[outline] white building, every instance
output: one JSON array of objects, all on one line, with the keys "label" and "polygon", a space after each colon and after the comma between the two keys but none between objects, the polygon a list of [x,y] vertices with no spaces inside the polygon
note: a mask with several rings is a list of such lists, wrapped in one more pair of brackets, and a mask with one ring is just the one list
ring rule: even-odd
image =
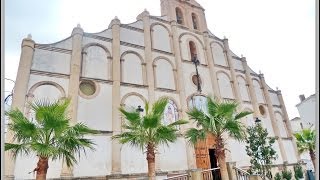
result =
[{"label": "white building", "polygon": [[[296,163],[299,158],[292,139],[291,128],[285,106],[282,98],[281,91],[272,89],[266,84],[263,74],[258,74],[249,67],[245,57],[241,57],[233,53],[229,48],[228,39],[222,39],[214,35],[207,27],[204,8],[194,0],[161,0],[161,16],[151,16],[147,10],[137,16],[137,21],[129,24],[121,24],[120,19],[114,18],[106,29],[96,33],[84,32],[80,25],[73,29],[71,36],[53,44],[45,44],[37,43],[29,37],[23,40],[22,45],[20,63],[17,76],[12,106],[18,108],[31,118],[32,112],[25,106],[26,102],[45,97],[56,99],[64,97],[70,97],[72,101],[71,107],[72,111],[71,118],[72,122],[85,122],[89,127],[102,131],[101,135],[91,137],[98,144],[95,152],[89,152],[69,171],[61,161],[50,162],[48,172],[48,178],[58,178],[62,176],[71,176],[75,177],[123,175],[147,172],[147,163],[143,153],[126,145],[121,146],[116,142],[111,140],[111,136],[121,132],[121,120],[118,110],[119,106],[143,106],[145,101],[153,102],[160,97],[169,97],[174,120],[181,118],[187,119],[186,112],[196,101],[201,103],[205,95],[213,95],[220,98],[236,100],[240,103],[242,110],[253,111],[253,114],[242,120],[247,125],[253,125],[255,116],[260,118],[272,137],[278,137],[274,147],[279,157],[275,163],[281,165],[285,162]],[[189,146],[184,138],[180,137],[170,148],[162,147],[156,161],[156,168],[158,172],[166,172],[183,171],[196,168],[208,168],[212,167],[210,160],[213,156],[214,144],[210,139],[204,151]],[[5,176],[20,179],[34,178],[32,174],[28,174],[36,163],[36,157],[18,157],[16,161],[6,156]],[[227,156],[227,162],[236,162],[236,166],[250,166],[249,159],[245,151],[245,146],[229,138],[227,146],[231,151]],[[196,68],[191,60],[195,55],[200,62],[199,69],[201,88],[201,92],[197,91]],[[181,132],[185,131],[188,125],[181,126]],[[6,141],[10,141],[10,132],[8,132]],[[197,156],[202,152],[204,156]],[[26,163],[30,167],[25,169]]]},{"label": "white building", "polygon": [[[316,103],[315,94],[312,94],[314,95],[310,95],[307,99],[303,94],[299,96],[300,101],[296,106],[298,110],[300,117],[295,117],[295,118],[291,120],[292,131],[295,133],[300,131],[303,129],[308,128],[315,129],[316,118]],[[300,159],[307,163],[307,169],[309,169],[314,170],[314,169],[310,156],[308,152],[305,152],[300,155]]]}]

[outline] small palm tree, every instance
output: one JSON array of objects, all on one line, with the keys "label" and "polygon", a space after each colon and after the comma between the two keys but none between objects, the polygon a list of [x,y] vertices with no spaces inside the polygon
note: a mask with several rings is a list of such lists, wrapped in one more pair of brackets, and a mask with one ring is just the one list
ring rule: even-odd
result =
[{"label": "small palm tree", "polygon": [[39,158],[37,165],[37,167],[33,170],[37,172],[36,177],[37,180],[45,180],[48,168],[48,163],[49,159],[55,160],[58,159],[64,159],[67,165],[71,167],[74,163],[78,163],[75,157],[76,152],[80,155],[81,150],[85,152],[85,148],[93,149],[94,144],[90,139],[84,138],[85,135],[98,133],[96,131],[91,129],[82,123],[78,123],[73,126],[69,126],[69,120],[67,116],[67,110],[70,100],[66,99],[61,101],[50,102],[47,100],[38,100],[31,104],[30,103],[31,108],[35,113],[35,121],[28,120],[20,110],[14,109],[6,112],[6,115],[12,120],[8,127],[13,133],[12,143],[5,143],[5,151],[11,151],[15,159],[18,154],[27,155],[34,152]]},{"label": "small palm tree", "polygon": [[155,175],[155,152],[157,148],[160,144],[164,144],[168,145],[169,142],[173,142],[177,139],[178,133],[177,135],[178,130],[175,126],[180,125],[187,123],[187,121],[179,120],[175,122],[168,125],[164,125],[161,121],[162,120],[165,108],[168,103],[168,98],[161,98],[153,104],[152,109],[149,109],[149,105],[147,102],[145,105],[145,109],[146,113],[144,116],[140,116],[140,113],[135,110],[127,110],[123,107],[118,108],[122,114],[127,121],[123,124],[124,132],[113,136],[112,139],[118,139],[121,144],[125,144],[128,143],[134,147],[138,147],[142,150],[146,150],[146,153],[148,165],[148,173],[149,179],[154,179]]},{"label": "small palm tree", "polygon": [[224,101],[226,102],[219,101],[210,97],[207,97],[207,106],[208,112],[204,112],[204,111],[194,108],[187,112],[190,118],[196,122],[197,128],[192,128],[186,131],[186,138],[194,145],[200,141],[206,139],[208,135],[212,135],[216,140],[215,154],[218,160],[220,168],[221,176],[223,180],[229,180],[227,170],[225,159],[225,141],[223,138],[224,134],[228,134],[233,137],[237,140],[241,141],[245,139],[246,131],[245,127],[240,121],[240,119],[252,113],[250,112],[244,111],[237,113],[237,109],[238,105],[236,102],[232,102]]},{"label": "small palm tree", "polygon": [[315,151],[316,135],[315,130],[307,129],[303,129],[303,130],[294,134],[295,137],[297,141],[297,145],[299,153],[307,152],[308,151],[313,164],[315,170],[316,165],[315,162],[316,158]]}]

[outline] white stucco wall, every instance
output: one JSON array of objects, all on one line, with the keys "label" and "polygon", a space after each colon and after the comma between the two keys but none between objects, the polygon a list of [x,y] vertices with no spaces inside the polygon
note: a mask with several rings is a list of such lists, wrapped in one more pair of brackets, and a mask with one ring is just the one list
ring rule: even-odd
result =
[{"label": "white stucco wall", "polygon": [[120,96],[121,102],[124,101],[124,96],[127,96],[129,94],[135,93],[140,95],[145,99],[147,100],[148,98],[148,90],[146,89],[131,87],[125,86],[121,86],[120,89]]},{"label": "white stucco wall", "polygon": [[[36,155],[32,153],[33,154],[31,154],[27,156],[17,156],[15,167],[14,175],[16,180],[29,179],[35,179],[36,174],[35,174],[32,172],[37,166],[38,159]],[[49,160],[48,164],[49,166],[47,173],[47,178],[59,178],[60,176],[61,171],[62,167],[62,160],[54,160],[56,161]],[[30,174],[28,173],[31,172]]]},{"label": "white stucco wall", "polygon": [[138,84],[142,85],[143,83],[143,74],[144,74],[142,65],[143,61],[143,59],[140,59],[137,55],[132,53],[128,53],[122,57],[123,61],[121,61],[121,78],[122,82],[130,83],[134,84]]},{"label": "white stucco wall", "polygon": [[78,98],[78,107],[77,118],[78,122],[83,122],[93,129],[109,131],[112,131],[112,86],[102,83],[97,83],[98,88],[99,88],[97,96],[93,98],[85,98],[79,95]]},{"label": "white stucco wall", "polygon": [[281,114],[277,112],[276,114],[275,112],[275,116],[278,128],[279,128],[280,136],[283,137],[288,137],[288,134],[287,129],[285,125],[285,121],[284,123],[283,118]]},{"label": "white stucco wall", "polygon": [[50,44],[49,45],[53,47],[65,49],[72,50],[72,37],[70,37],[72,36],[68,37],[60,41]]},{"label": "white stucco wall", "polygon": [[158,24],[153,26],[151,31],[152,37],[152,48],[168,52],[172,52],[171,49],[171,40],[168,30],[163,26]]},{"label": "white stucco wall", "polygon": [[94,78],[100,79],[107,80],[111,79],[111,64],[112,66],[111,61],[112,60],[108,59],[109,53],[105,51],[102,47],[98,46],[91,46],[86,49],[86,54],[83,54],[82,65],[82,75],[83,77]]},{"label": "white stucco wall", "polygon": [[[197,92],[197,87],[192,81],[192,76],[196,74],[196,70],[194,64],[185,63],[184,62],[182,66],[183,68],[183,80],[182,84],[185,86],[183,87],[186,93],[186,97],[188,97],[193,94]],[[202,93],[208,95],[213,95],[213,92],[211,82],[210,74],[208,68],[204,67],[198,67],[198,70],[200,78],[202,83],[201,85]]]},{"label": "white stucco wall", "polygon": [[[310,127],[311,124],[315,125],[316,119],[315,113],[316,111],[316,106],[315,104],[316,100],[314,95],[308,98],[303,102],[297,105],[297,107],[301,120],[306,126],[306,127]],[[314,125],[313,128],[315,127]]]},{"label": "white stucco wall", "polygon": [[161,88],[172,89],[176,89],[174,72],[171,64],[168,60],[164,59],[159,59],[154,62],[155,67],[154,65],[155,83],[156,87]]},{"label": "white stucco wall", "polygon": [[231,152],[237,152],[235,153],[231,153],[231,160],[232,162],[236,162],[236,165],[237,167],[248,166],[250,165],[250,158],[247,154],[245,148],[246,145],[245,142],[241,142],[237,141],[234,139],[229,137],[228,142],[227,142]]},{"label": "white stucco wall", "polygon": [[[82,48],[83,48],[93,45],[97,45],[97,44],[103,47],[107,50],[109,56],[112,56],[112,42],[109,42],[101,40],[88,37],[83,37],[82,42]],[[93,35],[95,35],[94,33]]]},{"label": "white stucco wall", "polygon": [[110,28],[111,29],[107,29],[103,31],[96,33],[95,32],[96,35],[108,38],[112,38],[112,29]]},{"label": "white stucco wall", "polygon": [[[31,74],[30,77],[28,85],[28,92],[29,92],[31,87],[32,87],[38,83],[44,82],[52,82],[56,83],[60,86],[61,86],[67,96],[68,91],[68,87],[69,79],[65,78],[52,77],[39,75]],[[51,95],[45,91],[40,93],[44,94],[42,95],[45,96],[51,97],[53,95]]]},{"label": "white stucco wall", "polygon": [[280,102],[278,97],[277,94],[269,92],[269,94],[271,101],[273,105],[280,105]]},{"label": "white stucco wall", "polygon": [[120,41],[127,42],[132,44],[141,45],[139,46],[144,46],[144,36],[143,32],[140,32],[125,28],[120,28]]},{"label": "white stucco wall", "polygon": [[[263,127],[267,129],[268,131],[268,137],[274,137],[275,135],[272,125],[272,123],[269,117],[265,116],[266,117],[259,117],[260,121],[261,120]],[[267,115],[267,112],[266,113]]]},{"label": "white stucco wall", "polygon": [[111,136],[101,135],[99,136],[88,136],[87,138],[91,139],[96,145],[94,146],[95,150],[93,151],[89,149],[86,149],[86,155],[82,152],[80,155],[80,159],[77,157],[78,164],[75,165],[73,171],[74,177],[89,176],[103,176],[111,174],[111,170],[112,166],[111,162],[112,156],[112,147]]},{"label": "white stucco wall", "polygon": [[242,76],[237,76],[237,80],[238,84],[241,97],[242,100],[245,101],[250,101],[249,92],[247,84],[245,80]]},{"label": "white stucco wall", "polygon": [[297,158],[296,157],[295,152],[292,141],[290,140],[286,140],[284,139],[282,140],[286,154],[288,161],[288,163],[295,163],[297,162]]},{"label": "white stucco wall", "polygon": [[238,70],[244,70],[243,66],[242,61],[241,61],[237,59],[232,59],[234,63],[234,68]]},{"label": "white stucco wall", "polygon": [[159,147],[159,154],[156,154],[156,155],[160,161],[160,169],[163,171],[173,171],[186,170],[188,169],[187,162],[186,146],[188,145],[185,140],[184,138],[180,137],[173,143],[169,143],[169,146],[163,145]]},{"label": "white stucco wall", "polygon": [[180,43],[181,57],[184,61],[185,60],[191,61],[191,57],[189,43],[191,41],[193,41],[195,44],[197,52],[197,57],[201,64],[207,64],[204,52],[203,41],[202,39],[198,37],[201,40],[198,40],[196,35],[187,34],[183,34],[180,38]]},{"label": "white stucco wall", "polygon": [[225,54],[223,49],[223,45],[219,43],[215,42],[211,44],[211,49],[213,57],[214,62],[215,64],[224,66],[228,66],[228,63],[227,63]]},{"label": "white stucco wall", "polygon": [[121,150],[121,170],[123,174],[136,173],[147,173],[148,166],[147,168],[147,166],[146,153],[140,149],[136,147],[133,147],[128,144],[124,144],[126,145],[122,145]]},{"label": "white stucco wall", "polygon": [[264,100],[264,96],[262,91],[261,86],[259,81],[255,79],[251,80],[253,81],[253,85],[255,93],[256,93],[257,101],[258,103],[262,103],[266,102]]},{"label": "white stucco wall", "polygon": [[225,98],[229,98],[233,99],[234,98],[233,89],[233,88],[230,81],[231,81],[229,77],[226,73],[224,73],[221,71],[217,73],[217,76],[219,88],[221,97]]},{"label": "white stucco wall", "polygon": [[274,150],[276,151],[277,157],[277,158],[274,162],[274,164],[283,164],[283,159],[281,153],[279,143],[277,139],[273,145]]},{"label": "white stucco wall", "polygon": [[40,49],[35,48],[33,60],[31,69],[34,70],[58,73],[67,74],[71,73],[70,72],[70,66],[71,54],[62,53],[51,51]]}]

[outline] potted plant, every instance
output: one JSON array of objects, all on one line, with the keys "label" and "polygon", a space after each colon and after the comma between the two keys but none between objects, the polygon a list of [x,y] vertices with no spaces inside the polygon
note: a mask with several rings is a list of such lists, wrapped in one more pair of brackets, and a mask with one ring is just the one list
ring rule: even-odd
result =
[{"label": "potted plant", "polygon": [[300,165],[295,165],[294,168],[294,175],[296,180],[303,180],[304,179],[302,166]]}]

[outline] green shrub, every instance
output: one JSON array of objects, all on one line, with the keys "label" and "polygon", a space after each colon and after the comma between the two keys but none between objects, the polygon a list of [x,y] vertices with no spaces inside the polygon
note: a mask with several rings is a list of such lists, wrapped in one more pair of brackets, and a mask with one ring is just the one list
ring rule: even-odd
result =
[{"label": "green shrub", "polygon": [[295,165],[294,168],[294,175],[296,180],[298,180],[304,177],[303,174],[302,166],[299,165]]},{"label": "green shrub", "polygon": [[291,180],[292,178],[292,172],[290,170],[284,169],[282,172],[282,178],[286,180]]},{"label": "green shrub", "polygon": [[280,173],[278,171],[275,175],[274,180],[281,180],[282,179]]}]

